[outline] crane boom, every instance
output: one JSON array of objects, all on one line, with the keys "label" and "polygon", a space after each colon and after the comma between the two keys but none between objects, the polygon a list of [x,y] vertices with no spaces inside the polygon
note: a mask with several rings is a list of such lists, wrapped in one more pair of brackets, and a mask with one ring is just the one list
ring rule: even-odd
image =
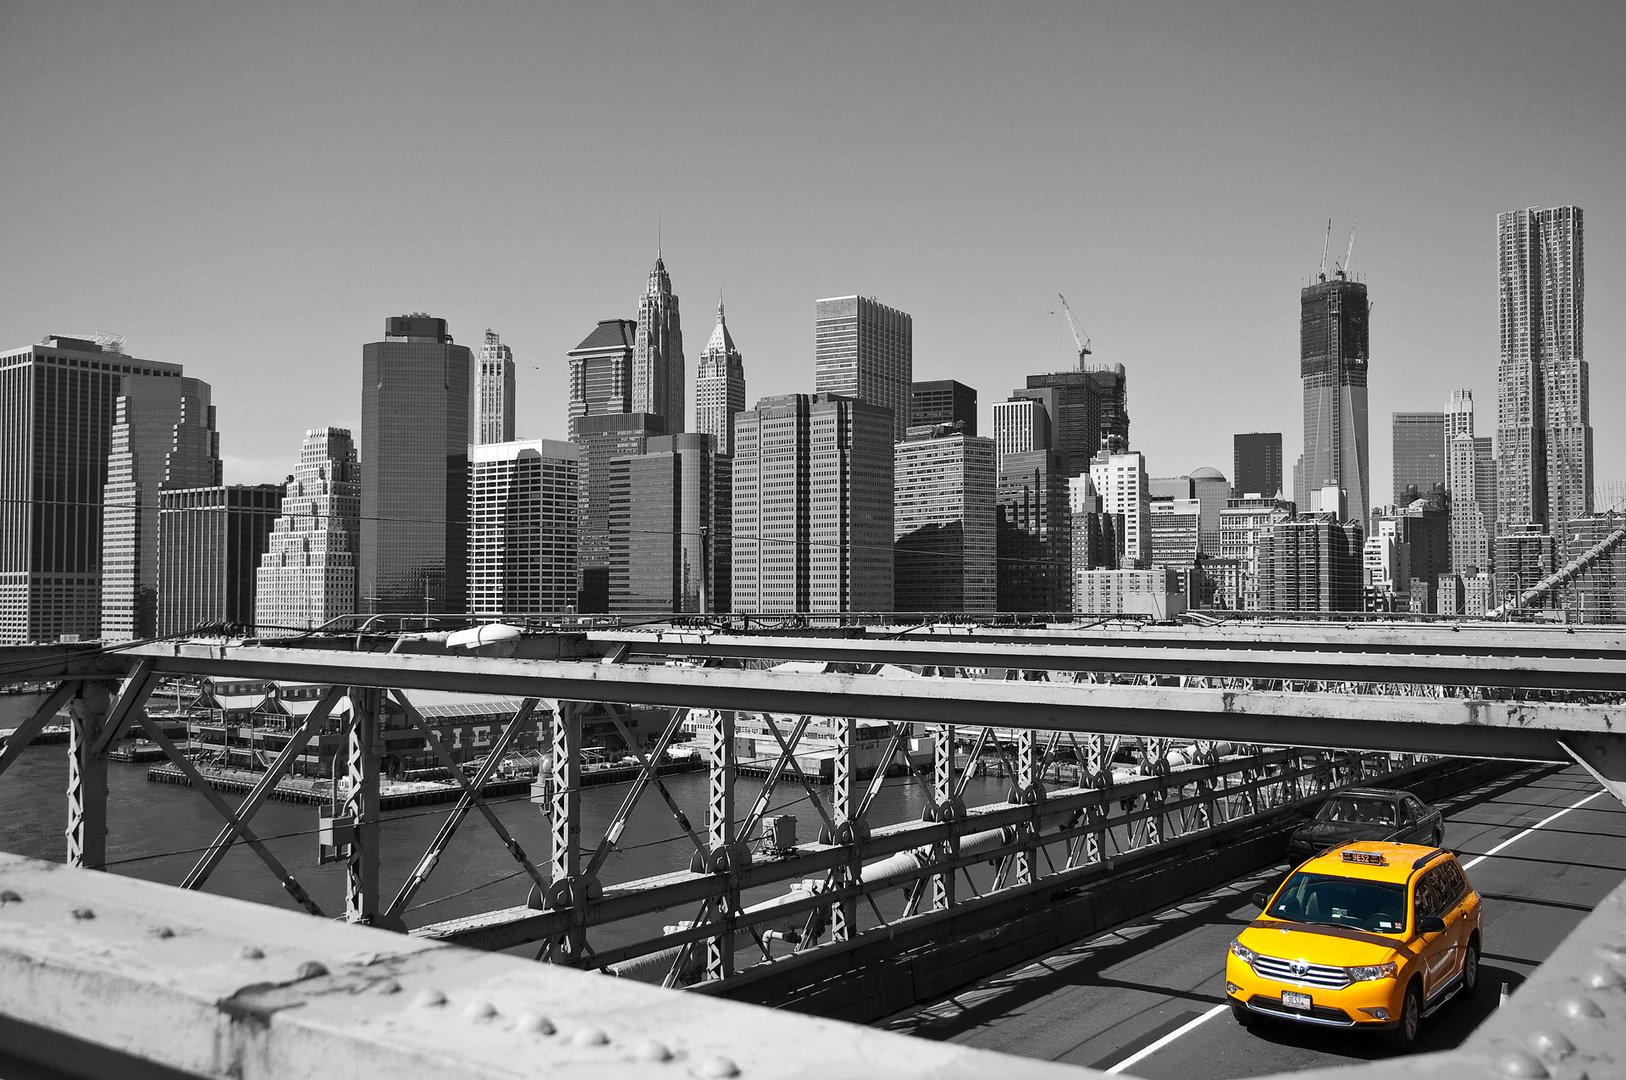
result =
[{"label": "crane boom", "polygon": [[1328,248],[1330,244],[1330,234],[1332,226],[1332,219],[1329,218],[1326,232],[1324,239],[1323,253],[1320,266],[1319,277],[1320,281],[1325,281],[1327,272],[1327,258]]},{"label": "crane boom", "polygon": [[1088,337],[1081,332],[1073,313],[1064,296],[1057,292],[1077,347],[1078,359],[1081,371],[1085,363],[1085,357],[1090,355],[1092,351]]},{"label": "crane boom", "polygon": [[1347,275],[1352,255],[1353,246],[1358,225],[1358,221],[1353,223],[1345,256],[1341,264],[1338,265],[1337,270],[1339,276],[1343,277]]}]

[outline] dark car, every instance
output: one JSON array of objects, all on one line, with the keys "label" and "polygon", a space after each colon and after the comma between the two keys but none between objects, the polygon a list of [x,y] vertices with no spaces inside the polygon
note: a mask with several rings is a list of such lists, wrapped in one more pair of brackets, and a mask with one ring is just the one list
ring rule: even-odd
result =
[{"label": "dark car", "polygon": [[1408,793],[1394,790],[1355,788],[1338,793],[1323,803],[1313,819],[1298,828],[1291,836],[1288,847],[1289,858],[1297,863],[1329,848],[1353,841],[1382,841],[1439,846],[1444,832],[1442,813]]}]

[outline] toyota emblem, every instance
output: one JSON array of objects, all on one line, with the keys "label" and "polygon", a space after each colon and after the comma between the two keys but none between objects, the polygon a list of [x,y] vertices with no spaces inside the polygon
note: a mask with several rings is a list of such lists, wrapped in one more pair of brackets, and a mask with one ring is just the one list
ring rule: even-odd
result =
[{"label": "toyota emblem", "polygon": [[1301,977],[1306,974],[1310,966],[1306,959],[1301,958],[1289,961],[1289,966],[1293,974]]}]

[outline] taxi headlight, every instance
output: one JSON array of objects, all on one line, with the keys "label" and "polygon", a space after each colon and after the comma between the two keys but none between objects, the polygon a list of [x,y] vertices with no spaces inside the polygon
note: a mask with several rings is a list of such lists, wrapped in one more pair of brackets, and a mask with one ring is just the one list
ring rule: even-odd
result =
[{"label": "taxi headlight", "polygon": [[1398,966],[1394,961],[1378,965],[1350,967],[1345,970],[1351,982],[1372,981],[1394,977],[1398,971]]},{"label": "taxi headlight", "polygon": [[1233,939],[1229,947],[1229,951],[1251,967],[1257,957],[1257,953],[1241,944],[1239,940]]}]

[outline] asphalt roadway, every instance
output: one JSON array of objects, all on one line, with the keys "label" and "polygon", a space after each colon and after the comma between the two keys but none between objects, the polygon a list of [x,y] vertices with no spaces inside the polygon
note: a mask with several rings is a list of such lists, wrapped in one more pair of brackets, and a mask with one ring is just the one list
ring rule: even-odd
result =
[{"label": "asphalt roadway", "polygon": [[[1375,1035],[1263,1022],[1244,1030],[1230,1017],[1222,985],[1228,941],[1259,913],[1248,900],[1253,892],[1274,886],[1289,869],[1285,864],[984,981],[943,1001],[891,1018],[880,1026],[903,1033],[1157,1080],[1220,1080],[1352,1063],[1389,1055]],[[1536,766],[1438,804],[1447,819],[1445,845],[1458,851],[1472,883],[1484,899],[1484,947],[1479,992],[1472,1000],[1454,1000],[1424,1022],[1415,1053],[1455,1048],[1497,1008],[1502,987],[1514,991],[1585,915],[1626,877],[1626,809],[1578,767]]]}]

